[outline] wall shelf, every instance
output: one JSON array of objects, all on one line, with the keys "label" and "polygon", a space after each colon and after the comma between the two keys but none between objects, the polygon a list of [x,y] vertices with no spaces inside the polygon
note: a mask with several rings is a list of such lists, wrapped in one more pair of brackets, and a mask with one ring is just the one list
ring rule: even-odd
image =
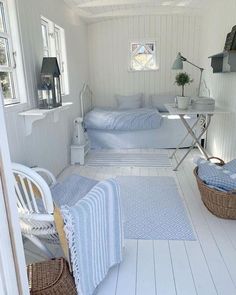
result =
[{"label": "wall shelf", "polygon": [[25,128],[26,136],[30,135],[32,132],[32,127],[34,122],[44,119],[48,114],[52,114],[53,116],[53,121],[56,122],[59,120],[59,116],[60,112],[68,109],[74,103],[70,102],[65,102],[67,103],[62,103],[62,106],[56,108],[50,109],[33,109],[23,112],[19,113],[19,115],[24,117],[25,123]]},{"label": "wall shelf", "polygon": [[236,50],[233,50],[229,51],[225,51],[215,55],[208,57],[212,59],[211,64],[211,65],[213,69],[213,73],[225,73],[236,72]]}]

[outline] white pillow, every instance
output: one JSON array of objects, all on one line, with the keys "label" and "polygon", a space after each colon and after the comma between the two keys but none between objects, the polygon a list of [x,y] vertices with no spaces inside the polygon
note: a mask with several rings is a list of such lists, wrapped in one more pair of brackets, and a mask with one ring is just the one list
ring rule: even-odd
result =
[{"label": "white pillow", "polygon": [[164,104],[170,103],[174,103],[175,97],[170,95],[150,95],[149,99],[150,103],[150,106],[153,108],[157,108],[159,112],[167,112],[169,111],[165,108]]},{"label": "white pillow", "polygon": [[140,93],[139,94],[127,96],[121,95],[115,95],[116,101],[117,101],[117,105],[119,109],[132,109],[141,108],[143,105],[143,95],[144,94]]}]

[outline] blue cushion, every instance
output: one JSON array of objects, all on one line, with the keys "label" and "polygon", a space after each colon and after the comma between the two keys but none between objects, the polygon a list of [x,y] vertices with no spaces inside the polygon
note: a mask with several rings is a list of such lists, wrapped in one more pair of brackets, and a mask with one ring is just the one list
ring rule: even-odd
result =
[{"label": "blue cushion", "polygon": [[232,171],[227,170],[223,167],[218,166],[213,163],[208,162],[210,161],[199,160],[198,163],[199,164],[198,169],[198,176],[208,185],[217,189],[225,191],[231,191],[236,189],[236,174],[231,172]]},{"label": "blue cushion", "polygon": [[225,169],[231,171],[232,173],[236,173],[236,159],[233,160],[229,162],[223,166],[224,168]]},{"label": "blue cushion", "polygon": [[75,174],[73,174],[61,182],[59,182],[54,186],[51,189],[52,197],[57,206],[59,207],[63,205],[73,206],[75,204],[89,192],[98,182],[96,180],[85,177]]}]

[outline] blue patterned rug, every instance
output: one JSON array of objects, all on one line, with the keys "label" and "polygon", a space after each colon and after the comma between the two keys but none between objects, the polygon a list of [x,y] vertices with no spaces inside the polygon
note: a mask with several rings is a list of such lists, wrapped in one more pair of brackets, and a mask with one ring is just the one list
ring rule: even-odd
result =
[{"label": "blue patterned rug", "polygon": [[125,239],[131,239],[156,240],[196,240],[185,206],[181,197],[179,194],[176,183],[173,177],[151,177],[126,176],[122,177],[117,177],[121,190],[122,204],[124,212],[124,219],[125,223],[124,227]]}]

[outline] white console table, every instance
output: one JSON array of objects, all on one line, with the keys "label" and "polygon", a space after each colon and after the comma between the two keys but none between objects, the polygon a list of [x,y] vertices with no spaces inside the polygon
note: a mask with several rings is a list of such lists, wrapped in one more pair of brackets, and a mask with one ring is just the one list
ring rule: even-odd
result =
[{"label": "white console table", "polygon": [[[193,148],[197,146],[201,153],[208,159],[208,155],[205,149],[201,146],[200,141],[202,137],[207,131],[210,125],[211,121],[213,115],[226,113],[229,112],[225,110],[217,107],[212,111],[201,111],[190,108],[186,110],[182,110],[177,108],[174,104],[165,104],[165,106],[168,111],[171,115],[178,115],[180,118],[183,124],[187,130],[187,132],[186,136],[182,139],[180,143],[172,154],[170,158],[173,158],[181,146],[189,135],[193,137],[193,142],[186,153],[182,158],[177,164],[173,171],[177,171],[179,167]],[[186,120],[185,116],[190,116],[192,115],[196,115],[196,122],[191,126],[189,125],[187,120]],[[200,134],[196,134],[195,128],[201,120],[203,120],[202,129],[199,133]]]}]

